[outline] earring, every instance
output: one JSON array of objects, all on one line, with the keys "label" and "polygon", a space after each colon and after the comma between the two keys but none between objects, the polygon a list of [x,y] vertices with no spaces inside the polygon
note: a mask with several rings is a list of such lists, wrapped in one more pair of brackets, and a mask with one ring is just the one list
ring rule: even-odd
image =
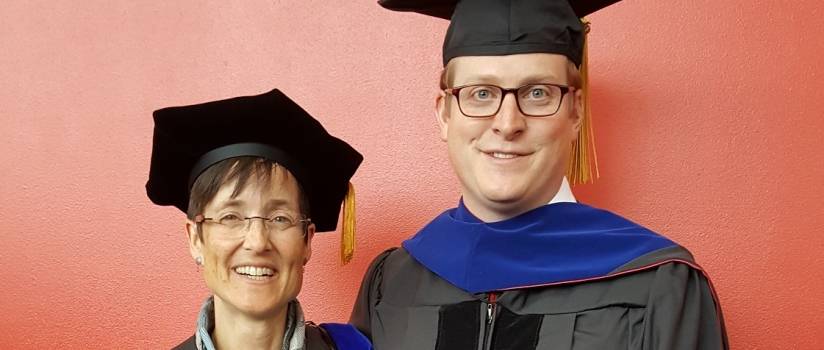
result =
[{"label": "earring", "polygon": [[196,265],[201,266],[203,265],[203,261],[202,257],[199,256],[195,258],[195,261]]}]

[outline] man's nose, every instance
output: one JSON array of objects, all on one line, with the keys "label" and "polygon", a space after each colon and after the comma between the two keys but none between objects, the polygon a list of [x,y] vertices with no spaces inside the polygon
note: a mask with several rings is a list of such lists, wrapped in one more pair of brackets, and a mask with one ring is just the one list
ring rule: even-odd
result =
[{"label": "man's nose", "polygon": [[503,97],[500,108],[497,114],[493,116],[493,121],[492,128],[495,133],[507,140],[514,139],[522,133],[526,127],[526,121],[525,117],[521,112],[518,106],[517,96],[516,96],[515,92],[507,92]]}]

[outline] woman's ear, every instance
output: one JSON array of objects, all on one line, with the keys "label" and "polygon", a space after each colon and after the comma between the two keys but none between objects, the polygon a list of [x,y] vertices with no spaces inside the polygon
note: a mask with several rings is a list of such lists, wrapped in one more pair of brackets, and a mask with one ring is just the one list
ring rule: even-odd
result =
[{"label": "woman's ear", "polygon": [[198,265],[202,264],[203,260],[203,241],[200,228],[198,224],[191,220],[187,219],[184,226],[186,233],[189,246],[190,253],[192,257],[196,262],[200,262]]},{"label": "woman's ear", "polygon": [[312,254],[312,240],[316,231],[316,227],[314,223],[310,223],[306,228],[306,248],[304,254],[303,265],[306,265],[310,259]]}]

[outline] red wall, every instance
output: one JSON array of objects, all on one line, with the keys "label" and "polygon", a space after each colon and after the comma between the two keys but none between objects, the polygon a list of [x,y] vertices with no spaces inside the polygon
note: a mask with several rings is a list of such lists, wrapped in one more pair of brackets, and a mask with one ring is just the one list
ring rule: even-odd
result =
[{"label": "red wall", "polygon": [[[166,348],[191,335],[197,309],[207,292],[186,248],[181,212],[151,205],[144,193],[150,154],[153,109],[281,88],[325,123],[329,130],[354,144],[367,158],[355,180],[358,191],[358,250],[352,264],[339,267],[336,234],[318,235],[301,298],[312,320],[341,321],[347,318],[362,273],[373,255],[401,241],[442,210],[457,203],[457,188],[432,113],[445,21],[383,11],[372,0],[354,1],[44,1],[5,0],[0,11],[0,132],[0,341],[4,348],[41,348],[62,343],[67,348]],[[581,200],[613,210],[672,237],[690,248],[711,274],[723,304],[731,342],[736,349],[821,349],[824,326],[824,232],[824,155],[824,67],[820,56],[824,53],[824,7],[819,0],[771,1],[692,0],[688,1],[627,0],[592,16],[591,63],[595,124],[602,178],[599,183],[575,189]]]}]

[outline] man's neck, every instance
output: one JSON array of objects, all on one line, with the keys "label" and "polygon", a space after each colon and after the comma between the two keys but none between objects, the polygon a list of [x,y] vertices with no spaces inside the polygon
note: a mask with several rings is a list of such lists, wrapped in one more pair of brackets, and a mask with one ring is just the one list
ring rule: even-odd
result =
[{"label": "man's neck", "polygon": [[517,208],[504,204],[499,208],[493,208],[470,201],[464,196],[464,204],[469,211],[480,220],[488,223],[493,222],[497,222],[509,219],[541,206],[548,204],[563,202],[577,202],[573,194],[569,183],[565,176],[559,182],[558,188],[547,203],[545,196],[543,201],[536,203],[531,207],[523,208]]},{"label": "man's neck", "polygon": [[216,296],[214,300],[215,312],[215,326],[212,332],[212,338],[217,349],[281,349],[286,325],[286,318],[288,310],[288,304],[271,317],[260,319],[253,318],[228,305]]}]

